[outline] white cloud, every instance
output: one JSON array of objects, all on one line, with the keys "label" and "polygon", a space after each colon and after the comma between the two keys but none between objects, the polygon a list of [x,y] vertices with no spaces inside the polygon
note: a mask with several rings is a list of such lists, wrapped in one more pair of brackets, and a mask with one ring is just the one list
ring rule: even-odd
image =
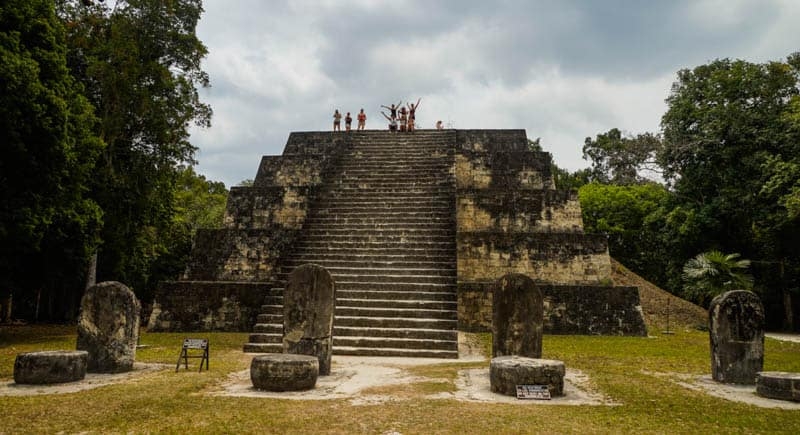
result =
[{"label": "white cloud", "polygon": [[438,119],[457,128],[525,128],[530,138],[541,137],[544,147],[553,153],[557,165],[574,170],[589,165],[580,158],[583,139],[615,127],[634,133],[657,130],[675,72],[724,56],[755,61],[777,60],[800,48],[800,35],[795,29],[800,19],[800,3],[789,0],[763,2],[746,0],[664,2],[522,1],[380,2],[367,0],[278,2],[205,0],[206,12],[197,31],[211,51],[204,67],[210,74],[213,88],[201,94],[215,111],[210,130],[193,130],[192,142],[199,147],[200,171],[229,185],[254,176],[261,154],[280,154],[290,131],[330,130],[332,110],[356,112],[363,107],[368,115],[367,128],[386,128],[378,109],[380,105],[423,98],[417,121],[425,128],[432,128]]}]

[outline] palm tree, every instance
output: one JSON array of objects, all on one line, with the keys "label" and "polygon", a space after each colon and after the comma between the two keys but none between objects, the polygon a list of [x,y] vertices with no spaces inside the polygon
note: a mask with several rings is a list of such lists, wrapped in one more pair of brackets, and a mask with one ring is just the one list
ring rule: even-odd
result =
[{"label": "palm tree", "polygon": [[753,277],[745,272],[750,265],[750,260],[740,259],[739,253],[725,254],[719,251],[714,250],[702,253],[691,259],[684,265],[682,277],[685,283],[684,290],[685,296],[707,307],[711,299],[717,295],[729,290],[750,290],[753,286]]}]

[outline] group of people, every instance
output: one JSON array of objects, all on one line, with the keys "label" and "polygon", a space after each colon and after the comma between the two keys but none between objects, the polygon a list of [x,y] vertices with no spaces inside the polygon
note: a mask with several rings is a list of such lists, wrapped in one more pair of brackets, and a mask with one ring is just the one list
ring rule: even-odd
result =
[{"label": "group of people", "polygon": [[396,131],[405,132],[405,131],[412,132],[415,130],[415,115],[421,101],[420,97],[416,103],[407,103],[407,106],[402,106],[402,101],[396,105],[392,104],[389,106],[382,105],[380,106],[389,110],[389,116],[381,110],[381,114],[389,121],[389,131],[396,132]]},{"label": "group of people", "polygon": [[[367,117],[362,107],[360,111],[357,115],[358,126],[358,130],[364,130]],[[336,109],[333,115],[334,120],[333,129],[335,131],[341,131],[341,122],[342,116],[340,112]],[[345,127],[347,132],[351,132],[352,118],[350,112],[347,112],[345,118]]]},{"label": "group of people", "polygon": [[[388,116],[383,110],[381,113],[389,122],[389,131],[411,132],[415,130],[415,115],[421,101],[420,97],[416,103],[409,103],[405,106],[402,105],[402,101],[395,105],[385,106],[380,106],[389,110]],[[333,117],[333,131],[341,131],[341,121],[343,117],[340,111],[336,108]],[[363,107],[357,115],[358,126],[357,130],[364,130],[367,117]],[[345,125],[345,132],[351,132],[352,118],[350,112],[347,112],[344,117]],[[440,129],[441,121],[439,121],[436,127]]]}]

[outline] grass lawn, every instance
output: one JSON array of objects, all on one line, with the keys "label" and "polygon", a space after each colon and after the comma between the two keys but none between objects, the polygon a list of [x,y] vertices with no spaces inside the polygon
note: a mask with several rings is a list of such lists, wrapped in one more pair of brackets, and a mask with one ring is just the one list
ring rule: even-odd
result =
[{"label": "grass lawn", "polygon": [[[708,334],[700,331],[679,331],[676,335],[651,338],[565,336],[544,336],[543,357],[563,360],[568,368],[580,369],[590,377],[593,386],[621,406],[525,406],[460,402],[452,399],[432,399],[425,396],[455,389],[453,382],[459,369],[488,366],[488,362],[420,366],[409,369],[414,375],[429,377],[431,381],[383,387],[379,393],[395,395],[399,400],[373,405],[352,405],[349,400],[300,401],[257,398],[213,397],[201,393],[224,380],[230,372],[247,369],[249,359],[242,356],[241,348],[248,334],[232,333],[189,334],[211,339],[211,370],[205,373],[193,370],[176,372],[169,369],[137,378],[133,381],[70,394],[18,397],[0,396],[0,434],[9,433],[322,433],[511,433],[535,432],[546,433],[800,433],[800,411],[768,409],[727,401],[676,385],[667,378],[651,372],[699,375],[710,373]],[[12,383],[14,357],[20,352],[75,348],[75,326],[1,326],[0,331],[0,382]],[[175,364],[185,334],[143,333],[140,344],[149,346],[137,351],[137,361]],[[766,340],[765,370],[800,372],[800,344]],[[485,347],[489,347],[489,335],[481,335]]]}]

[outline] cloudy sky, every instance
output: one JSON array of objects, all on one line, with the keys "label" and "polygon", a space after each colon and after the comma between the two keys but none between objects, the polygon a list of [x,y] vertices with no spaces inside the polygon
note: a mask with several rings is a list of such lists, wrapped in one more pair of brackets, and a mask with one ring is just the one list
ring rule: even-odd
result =
[{"label": "cloudy sky", "polygon": [[202,91],[202,98],[213,106],[212,128],[193,130],[192,142],[200,148],[198,171],[229,186],[254,177],[261,156],[281,154],[290,131],[331,130],[333,109],[354,112],[365,108],[368,129],[386,129],[379,105],[423,99],[416,120],[424,128],[432,128],[438,119],[453,128],[524,128],[531,139],[539,138],[559,166],[573,170],[589,166],[580,153],[584,138],[616,127],[633,134],[657,130],[675,72],[721,58],[739,58],[755,62],[783,59],[800,48],[800,1],[790,0],[562,0],[556,1],[512,0],[392,1],[360,0],[206,0],[198,34],[210,51],[203,68],[211,75],[212,88]]}]

